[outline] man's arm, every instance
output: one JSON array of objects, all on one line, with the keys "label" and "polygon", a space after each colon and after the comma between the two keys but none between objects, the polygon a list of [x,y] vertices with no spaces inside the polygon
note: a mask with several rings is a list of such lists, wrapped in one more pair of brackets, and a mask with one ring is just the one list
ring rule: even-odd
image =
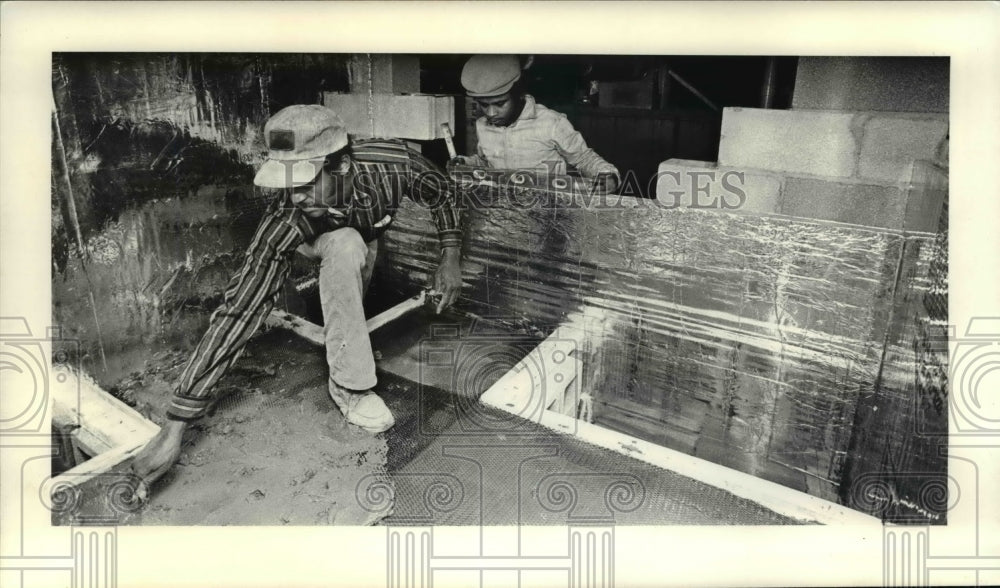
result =
[{"label": "man's arm", "polygon": [[484,167],[489,166],[488,160],[487,160],[481,144],[477,141],[476,147],[476,151],[475,155],[469,157],[470,162],[469,165],[479,166]]},{"label": "man's arm", "polygon": [[145,482],[141,492],[170,469],[180,456],[183,433],[189,422],[201,418],[218,393],[215,384],[239,355],[243,347],[272,308],[290,268],[289,253],[306,240],[314,236],[313,228],[299,208],[282,208],[279,201],[273,201],[262,219],[244,258],[243,266],[230,282],[222,303],[213,315],[206,331],[180,376],[167,413],[167,421],[156,436],[137,454],[132,464],[132,471]]},{"label": "man's arm", "polygon": [[439,242],[441,247],[441,258],[434,279],[433,288],[442,295],[436,309],[439,313],[457,300],[461,290],[460,248],[462,235],[460,215],[456,205],[457,195],[456,184],[451,178],[421,154],[412,151],[410,155],[411,163],[410,169],[411,177],[409,194],[412,199],[430,208],[437,228]]},{"label": "man's arm", "polygon": [[450,161],[463,165],[478,167],[488,167],[489,165],[484,153],[483,153],[481,145],[477,143],[475,155],[466,156],[464,155],[458,155]]},{"label": "man's arm", "polygon": [[585,177],[597,179],[602,178],[615,180],[612,190],[617,186],[620,176],[616,167],[599,156],[593,149],[588,146],[580,133],[574,128],[565,115],[558,113],[552,129],[552,138],[558,151],[566,161],[578,169]]},{"label": "man's arm", "polygon": [[181,453],[183,433],[187,427],[187,421],[167,420],[157,433],[136,456],[131,466],[132,470],[142,481],[136,491],[137,497],[142,503],[148,499],[149,486],[155,481],[161,477],[177,462]]}]

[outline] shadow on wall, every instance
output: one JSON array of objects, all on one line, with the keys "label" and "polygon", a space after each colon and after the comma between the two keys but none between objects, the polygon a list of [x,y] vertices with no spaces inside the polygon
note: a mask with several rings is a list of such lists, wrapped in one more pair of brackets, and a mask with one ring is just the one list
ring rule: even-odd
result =
[{"label": "shadow on wall", "polygon": [[80,341],[83,367],[108,384],[150,353],[149,344],[187,345],[197,337],[255,229],[268,198],[252,185],[253,170],[265,154],[260,130],[270,114],[290,104],[316,102],[323,91],[347,91],[347,55],[109,54],[60,53],[53,56],[52,82],[55,99],[52,178],[53,316],[67,337]]}]

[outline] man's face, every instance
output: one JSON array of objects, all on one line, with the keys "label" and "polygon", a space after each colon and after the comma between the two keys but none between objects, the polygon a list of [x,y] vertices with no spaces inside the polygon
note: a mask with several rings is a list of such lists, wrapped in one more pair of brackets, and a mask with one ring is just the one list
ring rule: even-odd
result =
[{"label": "man's face", "polygon": [[501,95],[489,97],[477,97],[473,99],[482,111],[489,125],[501,127],[508,126],[515,121],[519,113],[518,100],[512,93],[509,92]]},{"label": "man's face", "polygon": [[344,162],[341,169],[331,172],[325,169],[321,170],[313,182],[292,188],[290,197],[292,204],[303,210],[308,217],[316,218],[325,215],[331,207],[335,208],[342,207],[346,201],[348,193],[348,178],[349,162]]}]

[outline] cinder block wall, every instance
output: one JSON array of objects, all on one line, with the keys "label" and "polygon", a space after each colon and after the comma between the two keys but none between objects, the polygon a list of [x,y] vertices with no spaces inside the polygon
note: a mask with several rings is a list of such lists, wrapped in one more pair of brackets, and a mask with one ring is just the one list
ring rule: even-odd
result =
[{"label": "cinder block wall", "polygon": [[914,174],[914,161],[933,161],[947,167],[948,118],[945,114],[727,108],[724,112],[718,163],[669,160],[660,165],[656,197],[662,202],[705,208],[716,208],[754,214],[774,214],[884,228],[934,232],[941,209],[941,192],[919,188],[922,174]]},{"label": "cinder block wall", "polygon": [[[659,165],[656,197],[664,206],[715,210],[759,217],[784,217],[840,223],[876,229],[860,233],[897,239],[881,255],[885,275],[878,286],[873,303],[891,309],[886,318],[870,317],[866,339],[879,344],[878,377],[868,379],[854,407],[853,420],[845,416],[849,445],[836,468],[839,498],[844,504],[896,522],[944,523],[944,513],[924,499],[930,488],[942,487],[947,467],[941,450],[946,443],[947,409],[940,400],[946,392],[946,381],[916,377],[947,363],[947,352],[934,346],[935,325],[947,324],[947,278],[948,115],[940,112],[889,112],[877,110],[767,110],[732,108],[724,110],[718,162],[671,159]],[[802,255],[811,264],[834,253],[834,244]],[[870,259],[862,267],[836,266],[846,274],[872,269]],[[822,320],[843,320],[826,310]],[[873,497],[872,488],[884,488],[888,494]],[[770,233],[762,230],[762,242],[770,242]],[[807,298],[823,296],[814,287]],[[707,220],[716,215],[698,215]]]}]

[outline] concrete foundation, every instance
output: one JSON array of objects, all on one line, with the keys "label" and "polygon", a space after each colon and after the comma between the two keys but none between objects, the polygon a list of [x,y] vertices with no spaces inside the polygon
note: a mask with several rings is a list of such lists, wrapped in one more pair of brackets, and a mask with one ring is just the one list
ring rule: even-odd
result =
[{"label": "concrete foundation", "polygon": [[947,168],[948,121],[946,115],[885,113],[881,112],[787,111],[731,108],[724,111],[719,163],[669,160],[660,164],[657,186],[657,200],[693,208],[709,208],[755,214],[774,214],[898,230],[935,231],[943,197],[939,180],[932,180],[929,168]]},{"label": "concrete foundation", "polygon": [[454,98],[450,96],[415,94],[408,95],[341,93],[325,93],[322,102],[340,113],[352,135],[360,137],[385,137],[418,140],[444,139],[440,124],[446,123],[455,128]]}]

